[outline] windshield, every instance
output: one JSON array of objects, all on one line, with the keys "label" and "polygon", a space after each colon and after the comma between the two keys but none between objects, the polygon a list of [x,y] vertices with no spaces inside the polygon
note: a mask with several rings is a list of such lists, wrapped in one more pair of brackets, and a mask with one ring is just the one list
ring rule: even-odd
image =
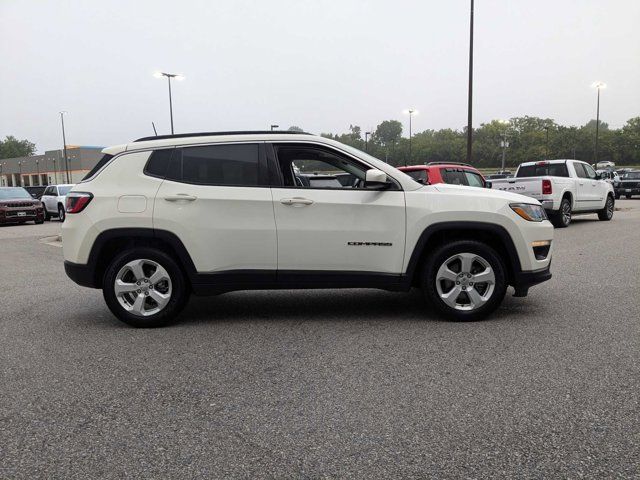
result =
[{"label": "windshield", "polygon": [[526,177],[548,176],[565,177],[569,176],[566,164],[564,163],[557,163],[553,164],[540,164],[524,165],[519,168],[516,175],[517,178]]},{"label": "windshield", "polygon": [[59,196],[63,196],[67,194],[71,189],[73,186],[69,185],[71,186],[58,186]]},{"label": "windshield", "polygon": [[11,187],[7,188],[0,188],[0,200],[17,199],[32,199],[31,195],[22,187]]},{"label": "windshield", "polygon": [[632,179],[637,180],[635,179],[640,179],[640,172],[631,172],[624,174],[622,177],[622,179]]}]

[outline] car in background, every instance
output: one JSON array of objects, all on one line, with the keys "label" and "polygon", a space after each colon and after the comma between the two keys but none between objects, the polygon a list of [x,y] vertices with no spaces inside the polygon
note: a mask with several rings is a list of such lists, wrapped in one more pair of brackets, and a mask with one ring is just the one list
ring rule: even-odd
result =
[{"label": "car in background", "polygon": [[33,221],[37,224],[42,224],[44,221],[44,213],[42,204],[39,200],[34,200],[27,190],[22,187],[0,187],[0,224],[17,223],[24,223],[28,221]]},{"label": "car in background", "polygon": [[610,161],[601,161],[592,166],[596,169],[602,169],[611,168],[615,168],[615,163]]},{"label": "car in background", "polygon": [[620,175],[614,170],[609,168],[609,169],[596,170],[596,172],[600,177],[603,180],[609,183],[614,187],[615,199],[619,199],[620,196],[617,190],[619,186],[620,180]]},{"label": "car in background", "polygon": [[632,198],[633,195],[640,195],[640,169],[635,171],[628,171],[623,174],[620,178],[620,180],[616,189],[616,193],[617,197],[624,195],[628,199]]},{"label": "car in background", "polygon": [[475,168],[468,164],[451,162],[431,162],[424,165],[416,165],[401,167],[397,168],[418,182],[426,185],[430,185],[443,183],[457,185],[461,185],[485,188],[489,187],[489,185],[481,173]]},{"label": "car in background", "polygon": [[47,187],[45,186],[24,186],[26,187],[22,187],[28,192],[29,192],[32,197],[32,198],[37,199],[39,200]]},{"label": "car in background", "polygon": [[48,220],[55,216],[62,222],[64,222],[66,216],[65,207],[66,196],[75,184],[62,184],[60,185],[51,185],[46,188],[41,198],[44,208],[45,219]]},{"label": "car in background", "polygon": [[613,185],[603,180],[588,163],[577,160],[567,160],[561,159],[521,163],[514,178],[492,181],[492,188],[524,195],[540,201],[554,226],[561,228],[567,227],[571,222],[572,214],[597,213],[600,220],[609,221],[613,217],[615,201],[615,195]]}]

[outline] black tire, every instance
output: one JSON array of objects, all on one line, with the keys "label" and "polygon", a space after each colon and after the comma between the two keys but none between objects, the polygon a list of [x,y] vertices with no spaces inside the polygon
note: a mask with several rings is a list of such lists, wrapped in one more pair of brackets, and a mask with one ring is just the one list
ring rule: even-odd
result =
[{"label": "black tire", "polygon": [[632,195],[625,195],[626,199],[631,199],[632,197]]},{"label": "black tire", "polygon": [[42,224],[44,223],[44,219],[42,220],[35,220],[35,224],[37,225]]},{"label": "black tire", "polygon": [[557,213],[551,214],[550,219],[551,223],[557,228],[565,228],[569,226],[571,222],[571,215],[572,211],[570,199],[566,197],[562,199],[560,207]]},{"label": "black tire", "polygon": [[64,222],[66,217],[66,213],[64,208],[62,205],[58,205],[58,217],[60,221],[60,222]]},{"label": "black tire", "polygon": [[44,213],[44,218],[46,221],[50,221],[51,217],[51,216],[48,211],[47,212],[46,206],[43,205]]},{"label": "black tire", "polygon": [[602,210],[598,211],[598,216],[599,220],[604,221],[609,221],[613,218],[615,203],[613,197],[609,194],[605,203],[605,207]]},{"label": "black tire", "polygon": [[620,199],[620,195],[621,197],[620,193],[615,193],[615,198],[616,200]]},{"label": "black tire", "polygon": [[[152,328],[161,327],[171,324],[187,303],[189,296],[189,289],[184,275],[178,264],[167,254],[157,249],[145,247],[140,247],[127,250],[114,258],[110,263],[103,278],[103,295],[108,307],[117,318],[130,326],[142,328]],[[126,264],[139,259],[151,260],[164,268],[170,277],[171,291],[170,298],[166,306],[158,312],[147,316],[142,316],[131,313],[120,303],[116,295],[114,287],[117,275]]]},{"label": "black tire", "polygon": [[[496,310],[501,303],[506,293],[507,285],[505,264],[501,257],[494,249],[482,242],[467,240],[461,240],[440,246],[428,257],[422,271],[421,286],[427,300],[438,312],[449,319],[456,321],[473,321],[481,319]],[[466,253],[479,257],[490,266],[495,278],[492,292],[484,304],[479,307],[468,310],[462,310],[457,308],[464,308],[464,304],[456,307],[446,304],[438,291],[438,282],[442,291],[444,283],[449,281],[436,279],[438,272],[442,265],[453,257]],[[470,303],[470,298],[466,292],[460,292],[456,298],[464,301],[465,297]],[[474,290],[479,293],[476,286],[472,287],[467,286],[468,291]],[[489,284],[485,286],[478,284],[482,288],[490,288]],[[457,287],[450,281],[452,289]],[[484,290],[484,296],[488,290]]]}]

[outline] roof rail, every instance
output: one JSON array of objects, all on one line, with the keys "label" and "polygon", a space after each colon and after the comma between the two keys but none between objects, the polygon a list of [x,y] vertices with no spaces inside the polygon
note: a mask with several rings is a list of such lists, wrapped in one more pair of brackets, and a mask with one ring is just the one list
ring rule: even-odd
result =
[{"label": "roof rail", "polygon": [[239,135],[250,134],[248,135],[266,134],[301,134],[312,135],[308,132],[288,131],[255,130],[257,131],[229,131],[207,132],[184,133],[142,137],[135,140],[134,143],[143,141],[167,139],[178,138],[186,138],[191,137],[210,136]]},{"label": "roof rail", "polygon": [[472,165],[466,163],[458,162],[447,162],[444,161],[440,162],[431,162],[424,164],[428,166],[437,165],[452,165],[467,166],[471,167]]}]

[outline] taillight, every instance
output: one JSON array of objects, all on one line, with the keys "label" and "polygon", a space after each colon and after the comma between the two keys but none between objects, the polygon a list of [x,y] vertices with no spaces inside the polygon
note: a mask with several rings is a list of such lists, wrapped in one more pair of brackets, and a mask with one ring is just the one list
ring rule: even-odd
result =
[{"label": "taillight", "polygon": [[70,214],[79,213],[89,204],[93,197],[92,193],[82,192],[69,192],[66,197],[66,212]]},{"label": "taillight", "polygon": [[542,194],[544,195],[548,195],[552,194],[552,185],[551,180],[546,179],[542,179]]}]

